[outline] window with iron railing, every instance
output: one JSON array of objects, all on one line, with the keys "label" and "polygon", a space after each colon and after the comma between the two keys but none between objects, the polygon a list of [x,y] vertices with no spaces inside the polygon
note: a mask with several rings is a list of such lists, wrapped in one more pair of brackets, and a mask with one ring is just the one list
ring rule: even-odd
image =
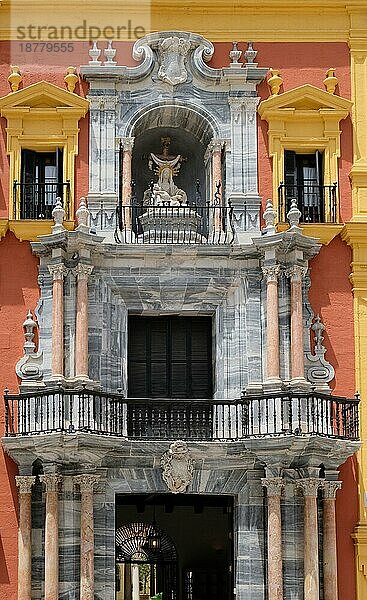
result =
[{"label": "window with iron railing", "polygon": [[298,154],[294,151],[286,150],[284,154],[284,181],[279,184],[278,191],[279,221],[284,223],[292,201],[296,199],[298,207],[301,212],[301,223],[338,223],[337,196],[337,182],[325,186],[323,179],[323,155],[318,151],[311,154]]},{"label": "window with iron railing", "polygon": [[63,153],[62,149],[58,149],[53,152],[37,152],[23,148],[21,156],[21,181],[14,181],[13,188],[13,201],[14,205],[13,214],[15,220],[30,219],[52,219],[52,211],[55,205],[57,196],[61,198],[63,203],[67,219],[70,218],[70,181],[63,181]]}]

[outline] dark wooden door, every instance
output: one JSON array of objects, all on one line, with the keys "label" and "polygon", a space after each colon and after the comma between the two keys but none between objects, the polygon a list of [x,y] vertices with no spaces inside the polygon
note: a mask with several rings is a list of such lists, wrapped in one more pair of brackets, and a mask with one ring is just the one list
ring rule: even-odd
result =
[{"label": "dark wooden door", "polygon": [[131,316],[129,320],[128,341],[128,397],[153,398],[212,398],[212,322],[210,317],[141,317]]}]

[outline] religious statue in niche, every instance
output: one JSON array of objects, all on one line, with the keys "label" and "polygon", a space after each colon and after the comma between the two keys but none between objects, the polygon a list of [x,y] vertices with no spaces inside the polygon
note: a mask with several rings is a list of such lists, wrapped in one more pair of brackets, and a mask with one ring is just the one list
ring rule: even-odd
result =
[{"label": "religious statue in niche", "polygon": [[174,178],[179,172],[182,162],[186,159],[180,154],[175,156],[169,154],[169,148],[171,141],[171,137],[161,137],[162,149],[160,156],[150,152],[148,165],[151,170],[153,170],[158,177],[158,181],[152,185],[149,189],[144,192],[143,201],[143,206],[147,207],[152,206],[171,206],[175,207],[182,206],[187,206],[187,196],[184,190],[180,189],[174,182]]}]

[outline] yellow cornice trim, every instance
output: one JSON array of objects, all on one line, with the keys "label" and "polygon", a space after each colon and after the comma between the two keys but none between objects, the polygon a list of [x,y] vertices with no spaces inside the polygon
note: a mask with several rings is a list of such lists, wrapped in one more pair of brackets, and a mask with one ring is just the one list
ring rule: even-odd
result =
[{"label": "yellow cornice trim", "polygon": [[4,237],[8,229],[8,219],[0,219],[0,240]]},{"label": "yellow cornice trim", "polygon": [[337,235],[341,233],[343,226],[342,224],[320,224],[317,223],[313,224],[305,224],[301,226],[303,232],[306,236],[314,238],[318,238],[323,245],[328,245]]},{"label": "yellow cornice trim", "polygon": [[[259,105],[258,111],[261,117],[267,120],[268,116],[275,117],[288,114],[293,117],[298,114],[303,118],[309,118],[312,114],[316,117],[319,115],[325,116],[334,115],[340,119],[345,118],[349,113],[353,104],[350,100],[334,95],[309,84],[305,84],[264,100]],[[297,108],[292,105],[298,102],[304,102],[309,100],[319,106],[316,108]]]},{"label": "yellow cornice trim", "polygon": [[[367,247],[367,220],[359,222],[349,222],[344,225],[341,232],[341,236],[344,241],[349,245],[353,247],[360,246]],[[366,255],[366,265],[367,263],[367,253]]]},{"label": "yellow cornice trim", "polygon": [[[20,241],[37,241],[38,236],[51,234],[51,229],[54,224],[53,220],[9,220],[9,230],[13,232]],[[74,221],[64,221],[63,225],[67,229],[71,231],[74,229]]]},{"label": "yellow cornice trim", "polygon": [[[88,100],[52,84],[46,81],[39,81],[29,86],[0,98],[0,109],[5,117],[5,108],[9,111],[14,110],[21,112],[29,112],[30,108],[33,110],[46,113],[51,110],[61,112],[75,111],[75,115],[79,114],[84,117],[89,108],[89,102]],[[52,102],[54,106],[37,107],[36,103],[38,98],[46,98]]]}]

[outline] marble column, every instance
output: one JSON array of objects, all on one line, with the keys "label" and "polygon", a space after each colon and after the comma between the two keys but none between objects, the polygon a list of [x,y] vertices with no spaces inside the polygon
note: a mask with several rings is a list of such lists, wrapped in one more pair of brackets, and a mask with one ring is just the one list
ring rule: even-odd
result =
[{"label": "marble column", "polygon": [[304,380],[304,351],[303,328],[303,307],[302,284],[303,278],[306,272],[306,268],[296,265],[287,270],[287,274],[290,279],[291,293],[291,380]]},{"label": "marble column", "polygon": [[281,496],[284,485],[283,478],[265,478],[261,480],[263,485],[267,490],[267,528],[268,576],[268,598],[274,600],[283,600],[283,568],[282,545],[281,508]]},{"label": "marble column", "polygon": [[263,267],[263,272],[266,278],[267,286],[267,306],[266,310],[267,314],[266,354],[267,360],[267,379],[271,381],[280,382],[279,332],[279,315],[278,292],[278,278],[280,270],[279,264]]},{"label": "marble column", "polygon": [[31,522],[31,491],[36,478],[33,476],[15,476],[16,484],[19,490],[19,518],[18,541],[18,600],[31,600],[31,531],[32,527]]},{"label": "marble column", "polygon": [[99,481],[99,475],[87,474],[74,476],[74,484],[80,486],[81,498],[81,514],[80,537],[80,600],[94,600],[94,528],[93,505],[93,486]]},{"label": "marble column", "polygon": [[57,378],[64,376],[64,278],[68,271],[63,263],[53,265],[49,265],[49,270],[53,278],[52,301],[52,376]]},{"label": "marble column", "polygon": [[341,481],[325,481],[323,487],[323,564],[324,586],[324,600],[338,600],[337,556],[336,535],[335,502],[336,494],[342,485]]},{"label": "marble column", "polygon": [[77,278],[76,309],[76,324],[75,347],[75,376],[81,378],[88,379],[88,279],[93,270],[93,266],[81,263],[75,267],[74,272]]},{"label": "marble column", "polygon": [[46,507],[45,530],[45,577],[44,600],[58,600],[59,596],[59,544],[58,540],[59,510],[58,494],[62,476],[58,474],[46,474],[39,477],[41,482],[45,484],[46,490]]},{"label": "marble column", "polygon": [[[122,175],[121,183],[122,189],[122,202],[123,206],[130,205],[131,203],[131,193],[132,171],[132,153],[134,141],[134,137],[128,137],[121,140],[123,148]],[[126,229],[131,230],[131,213],[129,208],[123,208],[122,220]]]},{"label": "marble column", "polygon": [[304,501],[304,600],[319,600],[319,563],[318,540],[318,525],[317,502],[318,489],[322,486],[323,480],[314,478],[300,480],[298,486],[303,491]]}]

